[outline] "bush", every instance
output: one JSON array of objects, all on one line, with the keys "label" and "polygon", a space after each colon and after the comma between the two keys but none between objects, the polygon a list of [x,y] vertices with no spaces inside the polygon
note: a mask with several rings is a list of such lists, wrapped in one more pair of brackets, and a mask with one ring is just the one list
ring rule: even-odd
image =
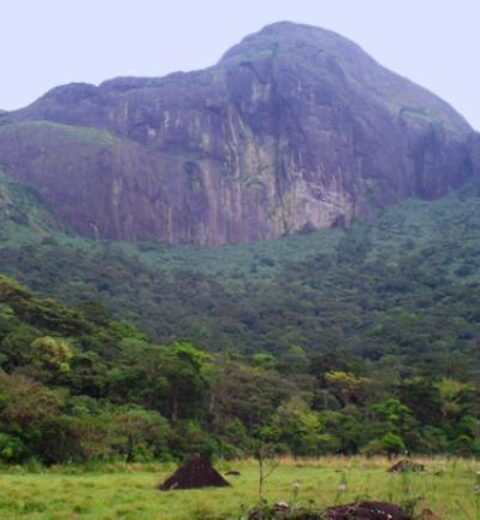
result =
[{"label": "bush", "polygon": [[0,461],[7,463],[17,463],[21,461],[25,453],[25,447],[22,441],[18,438],[8,434],[0,433]]},{"label": "bush", "polygon": [[406,451],[406,447],[403,439],[399,436],[393,433],[389,432],[383,436],[380,440],[380,445],[385,453],[392,455],[397,455]]}]

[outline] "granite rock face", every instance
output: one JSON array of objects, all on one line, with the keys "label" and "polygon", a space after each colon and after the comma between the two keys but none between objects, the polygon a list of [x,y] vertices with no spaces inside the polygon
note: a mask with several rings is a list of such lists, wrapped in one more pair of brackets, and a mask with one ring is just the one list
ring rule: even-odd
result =
[{"label": "granite rock face", "polygon": [[113,239],[139,240],[152,239],[174,243],[223,244],[271,239],[309,227],[346,226],[356,217],[368,217],[381,208],[411,197],[439,198],[479,171],[479,140],[467,122],[446,103],[422,88],[380,66],[352,42],[330,31],[285,22],[268,26],[228,51],[217,65],[202,71],[173,74],[160,79],[118,78],[99,85],[73,84],[56,88],[25,109],[0,116],[0,166],[9,176],[34,185],[77,233]]}]

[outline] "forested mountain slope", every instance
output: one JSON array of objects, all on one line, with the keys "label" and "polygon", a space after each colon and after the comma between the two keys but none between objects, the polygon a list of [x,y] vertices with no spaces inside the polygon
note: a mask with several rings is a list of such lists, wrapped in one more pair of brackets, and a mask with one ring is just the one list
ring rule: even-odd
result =
[{"label": "forested mountain slope", "polygon": [[310,455],[337,452],[400,453],[407,449],[424,453],[445,452],[465,455],[478,454],[478,380],[470,370],[477,361],[472,350],[468,361],[472,366],[462,372],[441,363],[446,347],[440,344],[433,350],[434,374],[420,361],[417,365],[401,355],[402,343],[397,350],[388,349],[366,358],[340,347],[323,349],[309,355],[297,346],[278,357],[259,352],[249,356],[208,354],[185,342],[158,347],[137,329],[124,323],[110,320],[100,307],[90,303],[74,311],[52,300],[37,297],[11,279],[0,275],[0,463],[75,463],[118,460],[129,461],[165,460],[198,450],[222,456],[236,456],[252,452],[261,443],[273,443],[277,452]]}]

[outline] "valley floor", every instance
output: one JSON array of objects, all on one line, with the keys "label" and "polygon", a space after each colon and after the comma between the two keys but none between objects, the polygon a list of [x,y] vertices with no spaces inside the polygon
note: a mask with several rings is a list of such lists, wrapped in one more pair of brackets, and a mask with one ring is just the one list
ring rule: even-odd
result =
[{"label": "valley floor", "polygon": [[[208,520],[241,519],[257,501],[258,485],[258,468],[255,461],[219,463],[216,467],[222,471],[236,469],[242,474],[238,477],[229,477],[232,487],[228,489],[214,489],[162,492],[156,490],[156,485],[172,472],[174,465],[134,465],[102,466],[98,471],[88,472],[79,468],[60,467],[44,472],[32,472],[14,468],[0,472],[0,518],[4,520],[25,518],[38,520],[63,519],[143,519],[182,520],[187,519]],[[480,461],[452,459],[427,459],[420,461],[427,466],[427,472],[395,475],[385,472],[390,464],[387,459],[333,458],[314,460],[302,460],[284,459],[267,480],[266,494],[269,501],[283,501],[321,508],[339,503],[346,503],[366,498],[390,501],[408,508],[414,506],[416,514],[428,507],[444,520],[480,520]],[[338,492],[339,483],[346,483],[346,492]],[[298,493],[294,499],[294,482],[299,482]]]}]

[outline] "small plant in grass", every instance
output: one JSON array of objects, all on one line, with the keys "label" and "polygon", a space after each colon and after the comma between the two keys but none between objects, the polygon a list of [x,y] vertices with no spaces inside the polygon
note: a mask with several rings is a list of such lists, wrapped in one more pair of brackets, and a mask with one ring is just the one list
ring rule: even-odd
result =
[{"label": "small plant in grass", "polygon": [[416,511],[419,504],[423,499],[423,497],[412,497],[402,501],[401,505],[405,512],[409,515],[414,516]]},{"label": "small plant in grass", "polygon": [[301,483],[297,480],[293,482],[292,487],[292,504],[297,504],[298,500],[299,493],[301,488]]},{"label": "small plant in grass", "polygon": [[412,481],[411,476],[409,471],[401,472],[401,484],[402,496],[401,505],[407,514],[414,516],[418,505],[423,499],[423,497],[417,496],[412,496]]},{"label": "small plant in grass", "polygon": [[347,478],[345,473],[343,473],[338,486],[335,498],[335,504],[336,506],[339,502],[341,497],[347,490]]},{"label": "small plant in grass", "polygon": [[258,462],[259,474],[259,483],[258,492],[259,500],[261,503],[266,501],[264,495],[264,489],[265,483],[269,476],[276,470],[280,463],[280,461],[276,455],[273,445],[260,441],[254,453],[255,458]]},{"label": "small plant in grass", "polygon": [[473,498],[474,500],[475,520],[480,520],[480,471],[477,471],[475,476],[474,491],[474,496]]}]

